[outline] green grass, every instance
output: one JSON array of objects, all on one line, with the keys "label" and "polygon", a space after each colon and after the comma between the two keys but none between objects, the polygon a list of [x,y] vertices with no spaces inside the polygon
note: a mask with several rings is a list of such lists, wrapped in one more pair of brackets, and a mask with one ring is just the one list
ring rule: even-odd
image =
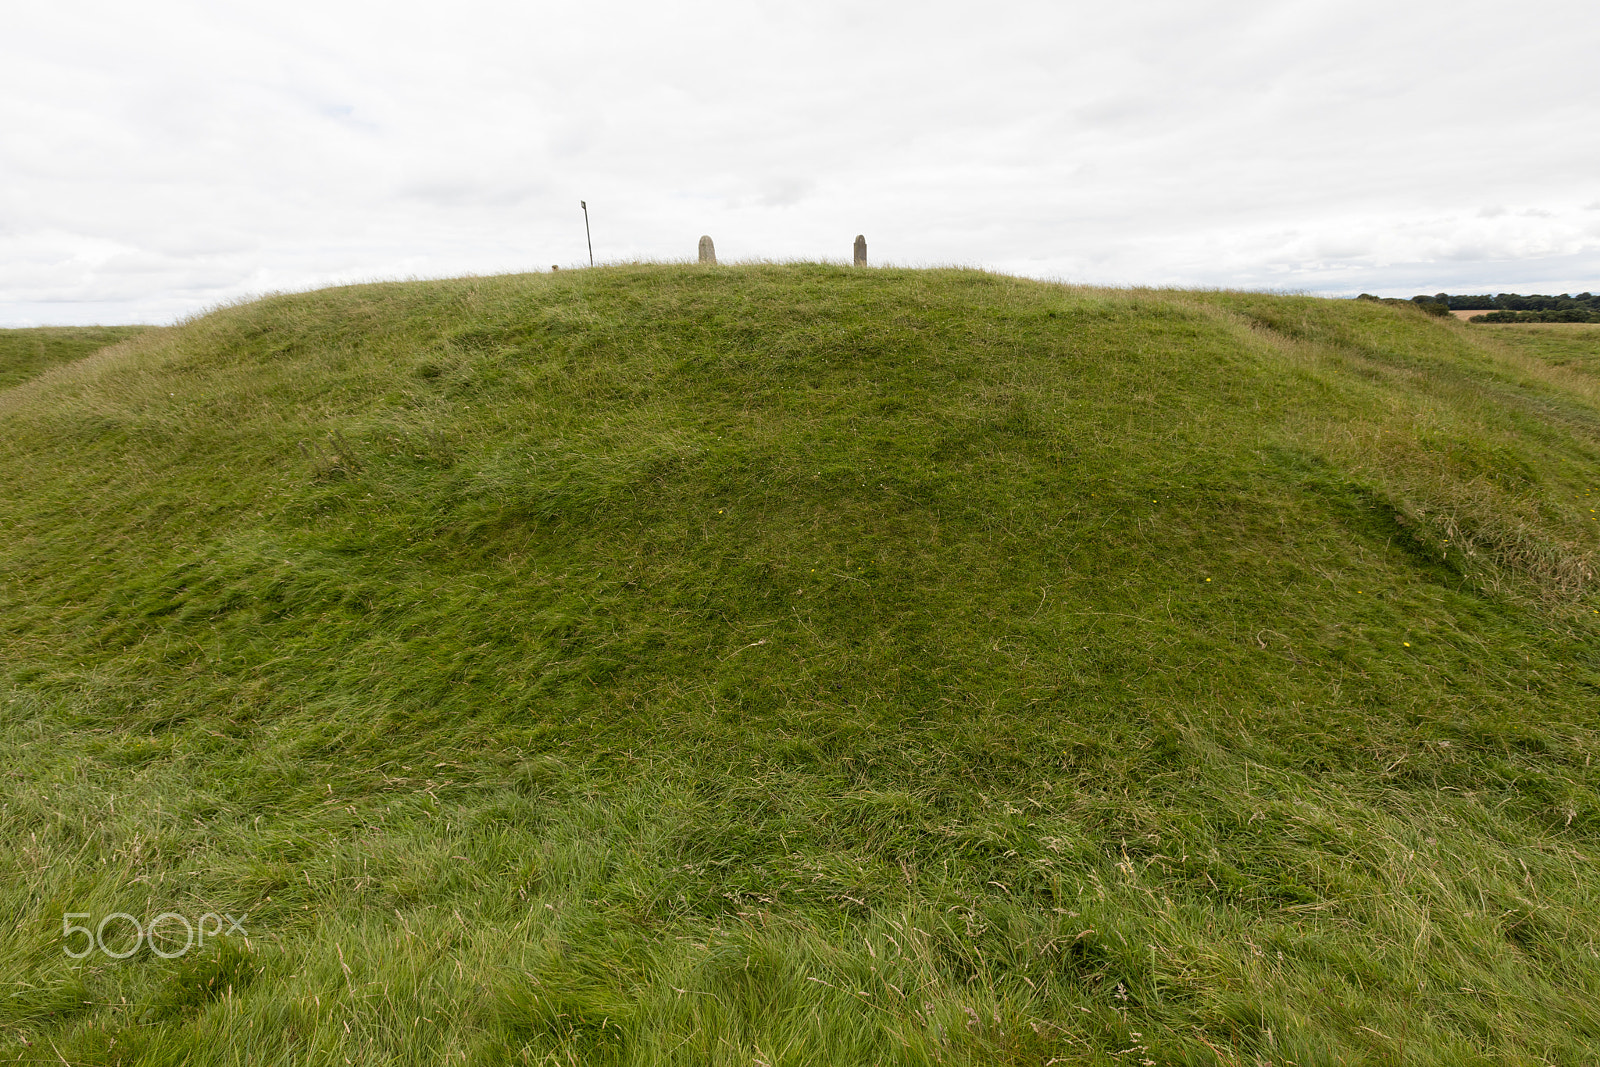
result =
[{"label": "green grass", "polygon": [[[0,1035],[15,1062],[123,1063],[982,1064],[1581,1064],[1600,1058],[1600,594],[1600,401],[1594,333],[1472,326],[1381,304],[1248,294],[1074,289],[973,272],[789,266],[648,266],[334,289],[227,308],[0,395]],[[62,914],[232,912],[249,931],[177,959],[65,955]]]},{"label": "green grass", "polygon": [[1555,366],[1571,368],[1600,379],[1600,324],[1561,324],[1476,325],[1472,328],[1504,346]]},{"label": "green grass", "polygon": [[135,337],[153,328],[144,326],[92,327],[47,327],[24,329],[0,329],[0,390],[25,381],[54,366],[80,359],[104,347]]}]

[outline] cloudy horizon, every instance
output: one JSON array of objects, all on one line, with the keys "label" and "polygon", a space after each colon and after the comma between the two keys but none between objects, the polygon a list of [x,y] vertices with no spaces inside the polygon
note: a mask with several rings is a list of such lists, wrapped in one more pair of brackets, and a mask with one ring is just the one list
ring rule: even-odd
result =
[{"label": "cloudy horizon", "polygon": [[14,12],[0,54],[0,326],[170,321],[252,295],[358,281],[536,270],[587,263],[581,199],[589,203],[596,261],[691,260],[700,234],[712,234],[722,260],[848,259],[854,234],[865,233],[873,263],[970,266],[1071,283],[1269,289],[1323,294],[1600,290],[1600,141],[1591,134],[1597,13],[1583,4],[1537,3],[1513,20],[1489,4],[1153,3],[1098,8],[1016,2],[985,10],[958,4],[593,4],[561,10],[476,1],[445,9],[414,3],[285,3],[266,10],[156,0],[140,8],[81,2]]}]

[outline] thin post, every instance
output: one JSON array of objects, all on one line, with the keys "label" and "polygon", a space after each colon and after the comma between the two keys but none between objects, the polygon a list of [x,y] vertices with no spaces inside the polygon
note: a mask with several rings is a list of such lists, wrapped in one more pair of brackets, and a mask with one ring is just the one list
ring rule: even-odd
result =
[{"label": "thin post", "polygon": [[587,208],[586,201],[581,200],[580,204],[584,212],[586,232],[586,240],[588,244],[590,266],[593,267],[592,237],[590,233],[589,219],[587,213]]}]

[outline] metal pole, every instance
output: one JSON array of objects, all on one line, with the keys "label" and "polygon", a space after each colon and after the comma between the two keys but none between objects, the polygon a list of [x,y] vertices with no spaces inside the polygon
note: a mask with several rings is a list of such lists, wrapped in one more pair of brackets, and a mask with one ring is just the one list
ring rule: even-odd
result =
[{"label": "metal pole", "polygon": [[592,237],[590,232],[586,201],[580,201],[580,204],[583,209],[585,219],[586,235],[586,239],[588,244],[590,266],[593,267]]}]

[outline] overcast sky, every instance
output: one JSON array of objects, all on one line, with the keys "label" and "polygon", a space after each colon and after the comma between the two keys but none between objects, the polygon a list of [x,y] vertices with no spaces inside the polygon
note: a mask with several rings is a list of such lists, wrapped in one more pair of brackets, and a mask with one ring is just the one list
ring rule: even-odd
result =
[{"label": "overcast sky", "polygon": [[360,280],[516,271],[587,262],[580,198],[589,202],[596,261],[692,259],[701,233],[713,235],[721,259],[848,259],[854,234],[865,233],[873,263],[962,264],[1069,282],[1255,288],[1329,294],[1600,290],[1600,5],[1589,3],[1273,2],[962,3],[914,2],[350,2],[59,2],[7,5],[0,41],[0,325],[165,322],[252,294]]}]

